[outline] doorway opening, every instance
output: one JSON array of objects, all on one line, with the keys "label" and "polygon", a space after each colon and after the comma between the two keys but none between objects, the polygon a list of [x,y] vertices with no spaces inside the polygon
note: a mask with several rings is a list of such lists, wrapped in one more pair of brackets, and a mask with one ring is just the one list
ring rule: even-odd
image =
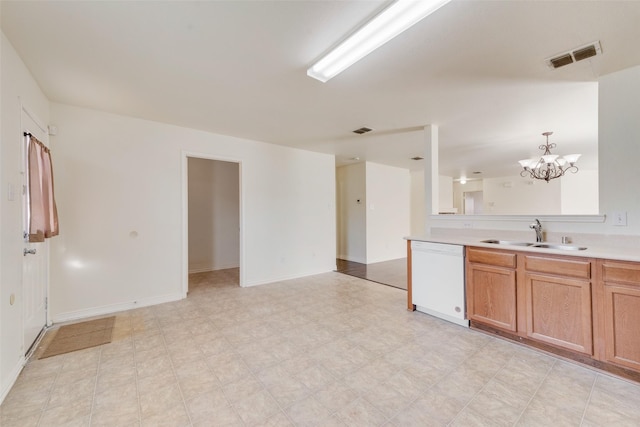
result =
[{"label": "doorway opening", "polygon": [[411,178],[408,170],[367,162],[347,165],[336,168],[336,271],[341,273],[401,289],[407,289],[407,272],[406,243],[402,238],[410,233]]},{"label": "doorway opening", "polygon": [[478,215],[483,214],[484,210],[483,191],[470,191],[468,192],[464,192],[463,196],[464,212],[465,215]]},{"label": "doorway opening", "polygon": [[241,275],[241,201],[240,162],[187,155],[185,159],[186,165],[186,238],[186,266],[185,293],[216,287],[238,286],[242,284]]}]

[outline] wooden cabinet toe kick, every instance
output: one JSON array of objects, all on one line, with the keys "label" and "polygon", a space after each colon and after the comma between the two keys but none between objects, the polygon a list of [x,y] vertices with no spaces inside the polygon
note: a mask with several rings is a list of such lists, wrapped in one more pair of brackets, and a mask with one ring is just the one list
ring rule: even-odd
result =
[{"label": "wooden cabinet toe kick", "polygon": [[573,351],[564,349],[550,345],[499,329],[487,325],[476,321],[470,321],[470,328],[476,330],[485,332],[491,335],[496,336],[528,346],[551,354],[562,358],[580,363],[618,376],[636,382],[640,382],[640,372],[625,368],[612,364],[597,360],[587,355],[582,355]]}]

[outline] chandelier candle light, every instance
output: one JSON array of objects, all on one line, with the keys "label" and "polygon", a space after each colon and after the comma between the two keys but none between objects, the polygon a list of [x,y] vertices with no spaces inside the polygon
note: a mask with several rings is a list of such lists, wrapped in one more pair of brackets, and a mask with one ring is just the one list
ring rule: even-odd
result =
[{"label": "chandelier candle light", "polygon": [[557,155],[551,154],[551,149],[556,148],[556,144],[548,141],[549,137],[554,132],[544,132],[542,135],[546,137],[546,144],[539,145],[539,149],[544,151],[543,155],[539,158],[520,160],[519,162],[523,169],[520,174],[523,178],[528,175],[533,179],[545,180],[547,183],[552,179],[562,177],[568,171],[575,173],[579,170],[575,164],[582,154],[572,154],[561,157]]}]

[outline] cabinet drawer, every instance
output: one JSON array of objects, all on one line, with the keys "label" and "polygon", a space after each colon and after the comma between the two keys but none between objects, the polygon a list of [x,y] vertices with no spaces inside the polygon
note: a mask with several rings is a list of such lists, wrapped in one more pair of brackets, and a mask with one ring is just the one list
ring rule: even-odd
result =
[{"label": "cabinet drawer", "polygon": [[532,272],[546,273],[570,277],[587,279],[591,279],[591,261],[589,260],[561,259],[541,256],[533,256],[527,255],[525,258],[525,270]]},{"label": "cabinet drawer", "polygon": [[627,263],[604,260],[602,263],[602,277],[604,282],[613,282],[622,284],[635,285],[640,287],[640,264],[636,263]]},{"label": "cabinet drawer", "polygon": [[467,258],[469,262],[479,263],[483,264],[511,268],[516,268],[517,264],[516,258],[516,254],[476,248],[468,248],[467,253]]}]

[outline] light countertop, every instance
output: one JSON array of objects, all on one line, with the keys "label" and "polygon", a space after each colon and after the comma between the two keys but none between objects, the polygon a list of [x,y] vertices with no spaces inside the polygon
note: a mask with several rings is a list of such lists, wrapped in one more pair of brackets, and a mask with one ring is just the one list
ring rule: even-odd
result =
[{"label": "light countertop", "polygon": [[[588,247],[584,250],[573,250],[557,249],[537,248],[529,246],[483,243],[482,240],[494,239],[529,242],[535,245],[535,242],[525,239],[517,239],[495,235],[487,237],[469,236],[453,235],[449,237],[440,235],[419,235],[415,236],[407,236],[404,240],[430,242],[489,248],[531,253],[536,254],[549,254],[578,257],[608,259],[614,260],[640,262],[640,247],[629,247],[629,245],[606,245],[574,243],[570,243],[569,246],[575,246]],[[545,243],[560,244],[556,242],[543,242]]]}]

